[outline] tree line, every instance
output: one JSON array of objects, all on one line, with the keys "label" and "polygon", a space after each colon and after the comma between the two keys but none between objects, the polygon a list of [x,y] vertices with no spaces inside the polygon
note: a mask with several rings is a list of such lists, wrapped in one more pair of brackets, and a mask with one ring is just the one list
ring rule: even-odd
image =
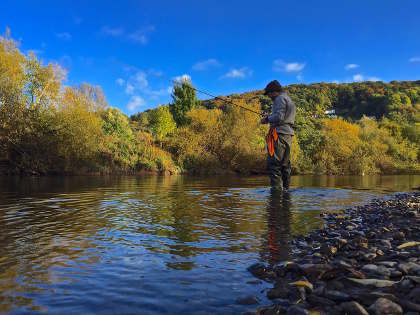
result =
[{"label": "tree line", "polygon": [[[33,54],[24,55],[7,32],[0,40],[0,167],[3,173],[21,173],[26,174],[135,173],[144,171],[178,173],[261,173],[265,171],[265,137],[268,127],[260,125],[258,115],[228,104],[225,100],[257,111],[270,112],[271,102],[260,90],[202,101],[197,98],[191,82],[185,80],[175,84],[172,95],[172,102],[128,117],[119,110],[109,105],[101,88],[84,83],[76,87],[63,87],[63,71],[58,64],[44,64]],[[294,173],[332,174],[415,173],[420,173],[420,81],[393,81],[389,83],[371,82],[336,84],[301,84],[284,87],[297,105],[296,134],[293,140],[292,164]],[[330,117],[325,112],[329,109],[334,109],[338,117]]]}]

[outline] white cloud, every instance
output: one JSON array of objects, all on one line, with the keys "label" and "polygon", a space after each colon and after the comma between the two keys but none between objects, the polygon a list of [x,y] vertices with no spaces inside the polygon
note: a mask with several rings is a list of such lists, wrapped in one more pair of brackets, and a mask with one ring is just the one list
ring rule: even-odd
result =
[{"label": "white cloud", "polygon": [[132,84],[128,83],[127,84],[125,89],[125,93],[129,95],[133,94],[134,92],[134,86]]},{"label": "white cloud", "polygon": [[105,35],[114,37],[118,37],[123,35],[125,31],[124,30],[122,27],[118,27],[112,28],[107,26],[103,26],[105,27],[102,27],[101,32]]},{"label": "white cloud", "polygon": [[169,88],[164,88],[156,90],[151,90],[147,89],[145,92],[145,94],[149,96],[153,99],[158,99],[159,97],[167,95],[172,93],[172,87],[167,87]]},{"label": "white cloud", "polygon": [[155,30],[155,27],[153,26],[148,26],[148,27],[140,29],[137,30],[127,35],[127,38],[132,41],[136,43],[139,43],[144,45],[147,44],[148,40],[148,35]]},{"label": "white cloud", "polygon": [[130,78],[130,81],[132,81],[137,89],[142,90],[148,87],[149,83],[148,82],[146,73],[142,71],[138,71],[134,76]]},{"label": "white cloud", "polygon": [[357,74],[353,75],[353,81],[356,82],[360,82],[364,81],[364,76],[361,74]]},{"label": "white cloud", "polygon": [[[136,69],[136,72],[127,79],[119,78],[116,79],[116,84],[124,88],[125,94],[130,95],[132,100],[136,100],[132,97],[136,96],[140,97],[144,97],[155,100],[172,92],[171,88],[166,88],[153,89],[150,85],[148,79],[148,72],[150,75],[150,71],[144,71]],[[179,80],[192,80],[188,75],[182,75],[174,79]],[[151,72],[156,75],[155,71]]]},{"label": "white cloud", "polygon": [[297,72],[301,71],[305,68],[306,64],[305,63],[293,62],[288,63],[280,59],[277,59],[273,61],[273,71],[280,72]]},{"label": "white cloud", "polygon": [[192,82],[191,76],[187,74],[182,74],[184,75],[176,76],[174,79],[174,81],[180,82],[189,81],[187,82]]},{"label": "white cloud", "polygon": [[71,69],[72,65],[72,59],[71,57],[67,55],[64,55],[60,57],[58,61],[59,61],[59,63],[62,67],[67,69]]},{"label": "white cloud", "polygon": [[345,70],[349,70],[358,68],[361,66],[357,64],[348,64],[345,66]]},{"label": "white cloud", "polygon": [[140,107],[144,105],[145,103],[144,99],[138,95],[133,95],[130,99],[127,105],[127,109],[131,111],[132,112],[136,110]]},{"label": "white cloud", "polygon": [[57,38],[62,39],[60,40],[64,40],[66,41],[71,40],[72,36],[70,33],[66,32],[61,32],[63,33],[57,33],[55,34]]},{"label": "white cloud", "polygon": [[135,93],[135,92],[139,92],[143,93],[147,91],[148,91],[149,83],[147,79],[147,74],[143,71],[139,70],[134,74],[132,75],[126,80],[119,78],[115,81],[118,85],[123,86],[125,85],[125,93],[129,95],[131,95]]},{"label": "white cloud", "polygon": [[218,67],[222,65],[215,59],[213,58],[202,61],[200,61],[196,63],[192,66],[192,69],[196,71],[205,71],[212,67]]},{"label": "white cloud", "polygon": [[143,45],[147,43],[148,41],[148,39],[146,35],[142,32],[137,31],[128,35],[128,38],[133,41],[136,42],[143,44]]},{"label": "white cloud", "polygon": [[242,79],[249,77],[252,75],[253,71],[247,67],[243,67],[238,69],[233,69],[226,73],[223,77],[223,78],[227,78]]},{"label": "white cloud", "polygon": [[299,82],[301,82],[303,80],[303,76],[300,74],[299,73],[296,77]]},{"label": "white cloud", "polygon": [[121,78],[117,78],[119,79],[116,79],[116,83],[120,86],[123,86],[125,82],[125,80]]},{"label": "white cloud", "polygon": [[409,62],[414,63],[420,62],[420,57],[413,57],[409,59]]},{"label": "white cloud", "polygon": [[150,68],[147,72],[149,75],[157,77],[161,77],[163,74],[163,72],[159,70],[151,69]]},{"label": "white cloud", "polygon": [[68,73],[67,69],[64,68],[57,63],[56,63],[54,64],[53,65],[53,71],[57,79],[61,81],[67,81],[67,77]]},{"label": "white cloud", "polygon": [[143,45],[147,44],[148,40],[148,35],[155,30],[155,26],[149,26],[139,29],[136,30],[132,32],[126,32],[124,28],[122,27],[115,27],[103,26],[101,30],[101,33],[107,36],[115,37],[119,37],[133,42],[135,43],[139,43]]},{"label": "white cloud", "polygon": [[372,76],[365,77],[364,75],[360,74],[357,74],[353,75],[353,82],[371,81],[381,81],[380,77]]}]

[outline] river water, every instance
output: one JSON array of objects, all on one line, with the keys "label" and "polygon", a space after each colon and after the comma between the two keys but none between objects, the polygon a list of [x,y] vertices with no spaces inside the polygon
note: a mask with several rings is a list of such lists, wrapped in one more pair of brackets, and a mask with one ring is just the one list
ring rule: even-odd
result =
[{"label": "river water", "polygon": [[291,255],[287,240],[295,235],[304,233],[323,224],[318,216],[320,211],[337,211],[388,194],[410,190],[420,186],[420,176],[375,176],[355,177],[293,176],[291,193],[282,195],[269,190],[267,177],[240,178],[227,176],[200,178],[179,176],[165,177],[76,177],[54,178],[0,178],[0,313],[22,314],[44,312],[56,314],[239,314],[257,307],[238,305],[235,299],[249,295],[255,295],[266,304],[264,291],[268,286],[255,280],[245,269],[253,263],[261,261],[272,264],[286,259]]}]

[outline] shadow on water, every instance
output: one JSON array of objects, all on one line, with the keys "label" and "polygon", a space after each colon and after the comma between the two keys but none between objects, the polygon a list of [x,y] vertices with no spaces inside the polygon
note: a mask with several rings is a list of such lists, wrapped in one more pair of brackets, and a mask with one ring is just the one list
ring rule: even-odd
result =
[{"label": "shadow on water", "polygon": [[267,189],[268,180],[262,177],[242,178],[225,176],[211,178],[174,176],[170,177],[143,177],[0,178],[0,313],[22,313],[42,311],[52,313],[130,313],[153,314],[213,313],[236,314],[245,311],[247,307],[235,304],[235,298],[264,289],[264,284],[257,284],[246,269],[251,263],[263,260],[272,264],[289,258],[288,240],[294,235],[303,234],[321,225],[319,211],[335,211],[366,202],[389,191],[407,191],[420,185],[420,176],[369,177],[329,177],[299,176],[291,178],[293,189],[286,195]]}]

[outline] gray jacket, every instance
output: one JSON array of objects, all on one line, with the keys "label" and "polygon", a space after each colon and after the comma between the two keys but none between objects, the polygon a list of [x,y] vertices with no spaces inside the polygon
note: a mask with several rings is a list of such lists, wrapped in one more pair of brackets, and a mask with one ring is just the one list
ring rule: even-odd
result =
[{"label": "gray jacket", "polygon": [[277,127],[277,132],[280,134],[294,135],[294,131],[293,129],[295,117],[295,104],[291,99],[286,92],[282,92],[273,102],[272,111],[271,115],[268,116],[268,122],[270,123],[270,127]]}]

